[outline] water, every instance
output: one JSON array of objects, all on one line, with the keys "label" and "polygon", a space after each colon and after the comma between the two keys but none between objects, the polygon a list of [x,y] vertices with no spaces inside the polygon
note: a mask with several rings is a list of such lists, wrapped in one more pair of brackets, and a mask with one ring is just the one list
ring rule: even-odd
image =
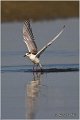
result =
[{"label": "water", "polygon": [[[79,74],[78,70],[79,68],[78,62],[79,63],[78,59],[79,41],[79,28],[78,19],[66,19],[64,20],[48,21],[32,23],[33,32],[39,49],[44,45],[58,33],[65,23],[66,27],[66,28],[62,35],[47,49],[41,57],[40,59],[43,66],[46,70],[54,69],[55,71],[55,68],[60,71],[48,72],[44,72],[42,75],[40,72],[32,74],[34,73],[31,71],[33,66],[31,62],[23,57],[26,51],[26,47],[23,41],[22,31],[23,23],[6,23],[1,25],[2,45],[1,51],[2,59],[1,57],[2,62],[1,77],[2,77],[1,84],[1,101],[2,99],[1,105],[2,103],[1,109],[2,119],[24,119],[28,118],[43,119],[56,119],[61,118],[59,119],[66,118],[74,119],[78,118],[79,114]],[[70,71],[62,72],[59,70],[63,69],[64,71],[69,68],[70,70],[74,69],[77,71]]]}]

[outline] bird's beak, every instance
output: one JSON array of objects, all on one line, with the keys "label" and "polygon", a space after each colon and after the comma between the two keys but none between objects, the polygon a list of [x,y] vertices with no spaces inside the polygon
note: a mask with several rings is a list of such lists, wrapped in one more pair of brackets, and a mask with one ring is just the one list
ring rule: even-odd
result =
[{"label": "bird's beak", "polygon": [[23,56],[26,57],[26,55]]}]

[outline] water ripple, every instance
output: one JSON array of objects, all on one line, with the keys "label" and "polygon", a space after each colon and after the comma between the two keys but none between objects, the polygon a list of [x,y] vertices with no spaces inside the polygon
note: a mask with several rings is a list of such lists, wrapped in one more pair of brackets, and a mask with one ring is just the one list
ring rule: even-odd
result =
[{"label": "water ripple", "polygon": [[[66,72],[75,71],[79,71],[79,64],[50,64],[46,65],[43,65],[42,73],[43,72]],[[1,72],[3,73],[8,72],[41,72],[41,71],[38,67],[37,71],[36,69],[33,71],[33,65],[18,65],[14,66],[1,66]]]}]

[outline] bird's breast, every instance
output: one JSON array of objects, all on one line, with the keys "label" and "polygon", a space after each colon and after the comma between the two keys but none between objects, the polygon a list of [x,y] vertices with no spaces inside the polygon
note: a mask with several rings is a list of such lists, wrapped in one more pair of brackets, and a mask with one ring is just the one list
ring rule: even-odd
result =
[{"label": "bird's breast", "polygon": [[37,64],[41,61],[36,57],[36,55],[31,54],[30,57],[31,61],[36,64]]}]

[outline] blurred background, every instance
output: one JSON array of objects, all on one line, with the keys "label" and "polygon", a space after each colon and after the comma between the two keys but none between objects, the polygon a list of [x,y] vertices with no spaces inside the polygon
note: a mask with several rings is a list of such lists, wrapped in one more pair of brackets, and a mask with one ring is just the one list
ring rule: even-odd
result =
[{"label": "blurred background", "polygon": [[45,20],[51,19],[64,18],[75,17],[79,17],[79,1],[18,1],[20,2],[16,1],[2,1],[1,4],[1,18],[2,22],[15,21],[21,21],[25,19],[29,18],[35,21],[36,20],[43,20],[47,19]]}]

